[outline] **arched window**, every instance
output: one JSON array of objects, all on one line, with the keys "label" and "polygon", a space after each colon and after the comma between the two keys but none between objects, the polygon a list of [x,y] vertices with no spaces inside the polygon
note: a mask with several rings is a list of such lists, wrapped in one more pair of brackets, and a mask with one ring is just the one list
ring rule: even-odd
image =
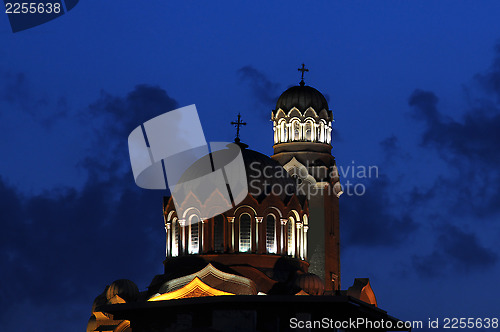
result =
[{"label": "arched window", "polygon": [[280,141],[284,142],[287,142],[288,140],[288,130],[287,125],[285,121],[284,120],[281,124],[282,130],[282,140]]},{"label": "arched window", "polygon": [[251,219],[250,215],[245,213],[240,216],[239,221],[239,252],[250,252],[251,250]]},{"label": "arched window", "polygon": [[189,245],[188,250],[189,254],[198,254],[199,252],[199,236],[200,220],[198,216],[194,215],[190,217],[189,222]]},{"label": "arched window", "polygon": [[305,125],[305,130],[304,134],[305,138],[305,141],[313,141],[313,136],[312,123],[311,121],[307,121]]},{"label": "arched window", "polygon": [[288,255],[293,256],[294,256],[295,252],[295,223],[293,217],[290,217],[288,222],[287,225],[287,241],[288,251]]},{"label": "arched window", "polygon": [[301,128],[300,124],[298,120],[294,120],[293,122],[292,120],[292,127],[291,140],[294,141],[299,141],[301,138]]},{"label": "arched window", "polygon": [[267,252],[270,253],[275,253],[277,252],[276,243],[276,220],[274,216],[275,215],[269,214],[266,218],[266,244]]},{"label": "arched window", "polygon": [[172,256],[174,256],[174,257],[179,255],[180,247],[179,249],[180,241],[180,226],[178,221],[175,217],[172,222],[172,230],[171,228],[172,234]]},{"label": "arched window", "polygon": [[214,251],[217,252],[224,252],[224,217],[220,214],[214,217]]}]

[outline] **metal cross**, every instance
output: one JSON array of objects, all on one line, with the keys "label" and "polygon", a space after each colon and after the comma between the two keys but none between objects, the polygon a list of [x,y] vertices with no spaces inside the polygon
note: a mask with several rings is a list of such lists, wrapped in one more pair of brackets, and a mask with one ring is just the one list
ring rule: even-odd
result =
[{"label": "metal cross", "polygon": [[300,85],[303,86],[304,86],[305,82],[304,84],[304,73],[309,71],[309,70],[305,68],[305,64],[302,64],[302,68],[300,68],[297,70],[302,72]]},{"label": "metal cross", "polygon": [[238,142],[240,141],[239,135],[240,127],[241,125],[245,125],[248,123],[244,122],[241,122],[241,116],[239,112],[237,122],[232,121],[231,124],[236,126],[237,128],[237,132],[235,141]]}]

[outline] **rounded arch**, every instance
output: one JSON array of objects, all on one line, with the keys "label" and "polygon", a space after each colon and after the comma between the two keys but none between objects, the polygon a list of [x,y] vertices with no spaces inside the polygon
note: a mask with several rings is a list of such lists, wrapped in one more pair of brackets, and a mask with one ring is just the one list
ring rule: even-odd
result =
[{"label": "rounded arch", "polygon": [[290,140],[293,141],[298,141],[302,140],[302,128],[300,119],[295,117],[296,118],[291,119],[290,122],[291,126],[290,131]]},{"label": "rounded arch", "polygon": [[187,224],[189,223],[193,215],[197,215],[200,220],[201,220],[201,213],[199,209],[195,207],[191,207],[187,209],[186,209],[183,214],[183,218]]},{"label": "rounded arch", "polygon": [[309,142],[313,142],[315,139],[314,120],[310,118],[307,118],[304,123],[304,140]]},{"label": "rounded arch", "polygon": [[288,140],[288,136],[287,123],[285,118],[281,118],[278,122],[279,137],[279,141],[281,142],[285,142]]},{"label": "rounded arch", "polygon": [[313,118],[313,119],[318,117],[318,115],[314,109],[315,108],[310,107],[304,112],[304,116],[305,118],[309,117]]},{"label": "rounded arch", "polygon": [[284,111],[280,108],[276,111],[276,112],[274,116],[274,119],[278,121],[286,117],[286,115]]},{"label": "rounded arch", "polygon": [[174,210],[170,210],[172,211],[168,212],[167,217],[167,221],[171,221],[173,216],[174,216],[175,213],[176,215],[176,211]]},{"label": "rounded arch", "polygon": [[302,115],[300,111],[295,107],[293,107],[288,113],[288,117],[291,118],[302,118]]},{"label": "rounded arch", "polygon": [[188,254],[200,254],[200,247],[201,241],[200,242],[201,235],[200,237],[201,229],[201,219],[198,214],[192,214],[189,216],[188,223]]},{"label": "rounded arch", "polygon": [[308,224],[308,215],[304,213],[303,217],[302,215],[303,224],[307,226]]},{"label": "rounded arch", "polygon": [[254,217],[258,214],[257,213],[254,207],[250,205],[241,205],[237,207],[234,212],[234,217],[238,218],[240,214],[245,213],[245,212],[251,214],[252,217]]},{"label": "rounded arch", "polygon": [[292,217],[294,218],[294,222],[300,222],[301,218],[300,220],[300,214],[294,209],[293,209],[289,211],[288,216],[289,218]]}]

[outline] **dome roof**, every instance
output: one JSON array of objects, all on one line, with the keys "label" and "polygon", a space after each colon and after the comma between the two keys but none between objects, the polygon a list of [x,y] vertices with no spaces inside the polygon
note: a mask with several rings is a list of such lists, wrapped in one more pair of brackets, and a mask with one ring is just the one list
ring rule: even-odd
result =
[{"label": "dome roof", "polygon": [[120,297],[127,302],[138,300],[139,291],[137,285],[133,282],[129,280],[125,279],[121,279],[113,282],[109,287],[106,292],[106,297],[109,302],[115,295],[121,296]]},{"label": "dome roof", "polygon": [[319,113],[322,109],[329,110],[327,101],[325,97],[319,91],[312,87],[303,85],[305,86],[294,86],[284,91],[278,99],[276,106],[276,110],[281,109],[286,112],[290,111],[295,106],[299,111],[304,112],[311,106],[315,111]]},{"label": "dome roof", "polygon": [[248,185],[248,189],[249,193],[260,201],[273,192],[283,200],[286,200],[296,192],[296,182],[278,162],[263,154],[253,150],[248,149],[242,146],[242,156],[244,161]]},{"label": "dome roof", "polygon": [[298,286],[310,295],[323,295],[324,291],[324,284],[320,277],[312,273],[305,273],[307,274],[300,275],[297,280],[296,282],[297,286]]},{"label": "dome roof", "polygon": [[[286,203],[296,192],[296,182],[278,162],[263,154],[247,148],[246,144],[237,142],[237,145],[241,148],[241,152],[245,168],[247,180],[248,193],[258,200],[259,202],[272,193],[279,197]],[[205,169],[210,157],[208,155],[199,159],[184,172],[179,182],[187,182],[193,179],[198,178],[204,175]],[[215,160],[222,160],[227,159],[227,149],[212,152],[212,158]],[[190,190],[187,187],[183,190]]]}]

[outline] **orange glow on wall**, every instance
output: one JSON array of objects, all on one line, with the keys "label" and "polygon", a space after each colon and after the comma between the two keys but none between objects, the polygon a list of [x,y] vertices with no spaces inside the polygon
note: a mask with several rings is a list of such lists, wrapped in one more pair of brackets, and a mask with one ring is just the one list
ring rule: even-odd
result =
[{"label": "orange glow on wall", "polygon": [[178,299],[184,298],[199,297],[211,296],[232,295],[236,294],[222,291],[211,287],[206,284],[197,277],[195,277],[192,281],[183,287],[174,291],[156,296],[149,299],[148,301],[158,301]]}]

